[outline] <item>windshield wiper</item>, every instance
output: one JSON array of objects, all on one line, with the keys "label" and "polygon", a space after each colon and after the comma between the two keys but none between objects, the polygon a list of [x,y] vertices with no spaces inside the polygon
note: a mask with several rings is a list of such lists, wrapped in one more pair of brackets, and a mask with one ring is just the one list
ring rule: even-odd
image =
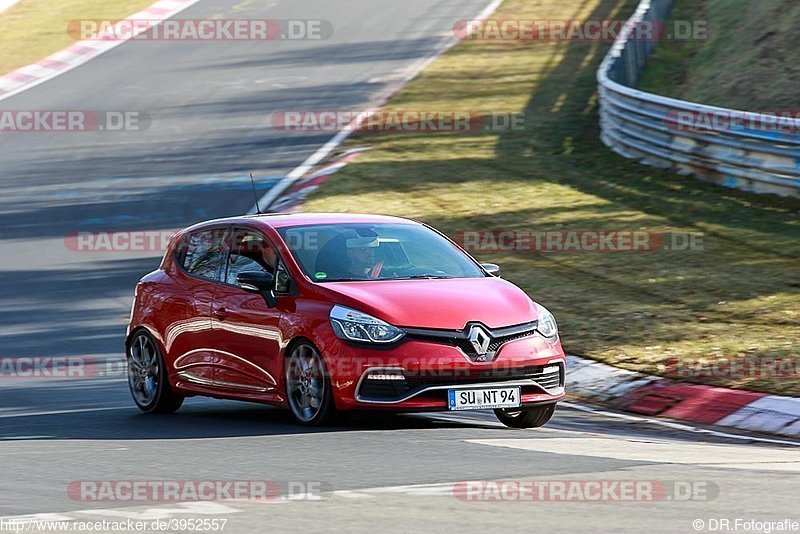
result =
[{"label": "windshield wiper", "polygon": [[422,274],[413,275],[401,277],[393,278],[388,279],[391,280],[402,280],[423,279],[450,279],[455,278],[454,276],[444,275]]},{"label": "windshield wiper", "polygon": [[425,274],[423,275],[413,275],[400,277],[386,278],[378,278],[374,279],[366,278],[341,278],[318,280],[319,283],[336,282],[368,281],[372,282],[376,281],[399,280],[431,279],[451,279],[455,278],[454,276],[442,275]]}]

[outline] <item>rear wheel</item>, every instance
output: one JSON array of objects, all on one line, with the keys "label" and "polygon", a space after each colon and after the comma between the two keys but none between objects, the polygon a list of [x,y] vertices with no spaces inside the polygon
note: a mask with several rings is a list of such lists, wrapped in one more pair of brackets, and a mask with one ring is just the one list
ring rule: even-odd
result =
[{"label": "rear wheel", "polygon": [[146,413],[172,413],[178,410],[183,403],[184,397],[173,392],[169,384],[164,359],[154,339],[145,330],[136,333],[132,338],[127,348],[128,380],[131,393],[134,401],[138,408]]},{"label": "rear wheel", "polygon": [[556,404],[514,409],[498,409],[494,410],[495,414],[500,421],[507,426],[513,428],[530,428],[541,427],[549,421],[555,412]]},{"label": "rear wheel", "polygon": [[332,421],[336,414],[333,399],[330,379],[320,352],[310,342],[301,342],[294,347],[286,361],[285,372],[286,393],[289,406],[296,420],[301,424],[309,426],[318,426]]}]

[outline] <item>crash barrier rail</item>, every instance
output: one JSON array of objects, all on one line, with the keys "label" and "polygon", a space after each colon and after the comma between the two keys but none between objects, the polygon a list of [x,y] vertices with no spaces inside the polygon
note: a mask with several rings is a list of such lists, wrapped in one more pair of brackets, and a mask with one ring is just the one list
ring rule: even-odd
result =
[{"label": "crash barrier rail", "polygon": [[603,142],[618,154],[652,166],[671,169],[723,185],[758,192],[767,192],[790,196],[800,196],[800,120],[787,118],[781,113],[754,113],[703,105],[648,93],[636,89],[649,56],[657,42],[657,38],[641,38],[641,28],[662,27],[676,0],[642,0],[632,18],[628,21],[598,70],[601,135]]}]

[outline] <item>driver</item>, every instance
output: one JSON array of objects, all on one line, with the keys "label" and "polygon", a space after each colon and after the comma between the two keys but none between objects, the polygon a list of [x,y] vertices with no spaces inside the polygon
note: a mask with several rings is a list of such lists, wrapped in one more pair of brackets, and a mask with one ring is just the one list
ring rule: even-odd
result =
[{"label": "driver", "polygon": [[348,274],[354,277],[360,277],[377,278],[383,265],[383,261],[376,262],[376,251],[380,244],[378,238],[364,237],[352,238],[346,240],[346,256],[349,262],[348,270]]},{"label": "driver", "polygon": [[276,252],[274,248],[268,243],[264,242],[262,250],[262,260],[267,271],[274,274],[275,273],[278,261],[278,257]]},{"label": "driver", "polygon": [[227,283],[231,284],[235,284],[237,274],[244,271],[263,271],[275,274],[278,261],[278,257],[274,247],[259,236],[247,235],[241,241],[238,247],[234,248],[229,256],[229,264],[227,274]]}]

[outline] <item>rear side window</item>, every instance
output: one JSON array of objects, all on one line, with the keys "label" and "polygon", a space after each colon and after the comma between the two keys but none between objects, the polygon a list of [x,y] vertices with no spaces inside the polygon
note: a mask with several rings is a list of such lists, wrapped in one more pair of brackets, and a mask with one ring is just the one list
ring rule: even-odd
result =
[{"label": "rear side window", "polygon": [[189,273],[196,276],[218,282],[223,256],[223,247],[225,232],[221,229],[213,229],[189,234],[184,243],[185,250],[182,256],[182,266]]}]

